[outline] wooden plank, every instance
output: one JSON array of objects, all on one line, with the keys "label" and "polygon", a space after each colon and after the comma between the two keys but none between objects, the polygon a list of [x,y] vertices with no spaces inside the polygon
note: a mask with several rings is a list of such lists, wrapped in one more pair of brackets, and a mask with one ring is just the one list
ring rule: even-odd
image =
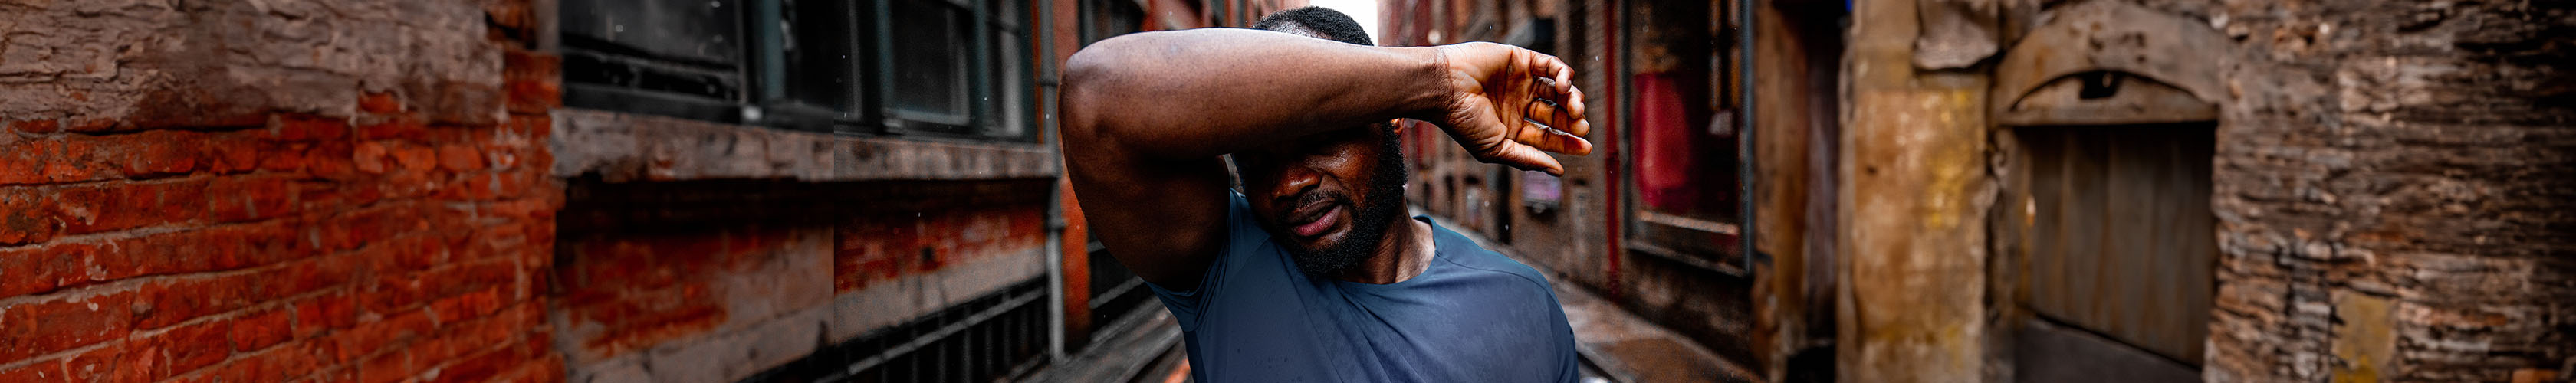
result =
[{"label": "wooden plank", "polygon": [[2036,314],[2177,360],[2199,361],[2211,299],[2215,243],[2208,203],[2212,131],[2207,124],[2111,127],[2028,127],[2016,132],[2028,143],[2029,183],[2023,184],[2031,212],[2023,280],[2028,294],[2018,298]]}]

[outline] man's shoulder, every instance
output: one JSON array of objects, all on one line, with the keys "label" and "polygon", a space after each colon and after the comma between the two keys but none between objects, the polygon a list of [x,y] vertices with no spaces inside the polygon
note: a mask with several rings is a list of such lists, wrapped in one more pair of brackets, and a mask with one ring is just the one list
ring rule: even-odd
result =
[{"label": "man's shoulder", "polygon": [[1434,261],[1450,263],[1472,272],[1491,275],[1532,292],[1553,295],[1550,282],[1536,269],[1500,253],[1445,227],[1438,227],[1436,240],[1437,254]]}]

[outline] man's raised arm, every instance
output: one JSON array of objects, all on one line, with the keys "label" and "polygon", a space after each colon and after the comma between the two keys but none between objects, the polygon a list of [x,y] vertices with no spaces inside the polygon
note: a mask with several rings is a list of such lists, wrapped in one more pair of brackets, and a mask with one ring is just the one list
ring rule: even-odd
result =
[{"label": "man's raised arm", "polygon": [[1579,92],[1560,80],[1570,74],[1562,62],[1542,54],[1491,43],[1414,48],[1368,47],[1266,31],[1235,29],[1200,29],[1131,34],[1098,42],[1068,58],[1063,79],[1061,134],[1068,172],[1091,229],[1121,262],[1146,280],[1168,288],[1193,290],[1223,243],[1228,181],[1218,156],[1322,132],[1359,127],[1396,118],[1412,118],[1434,122],[1483,160],[1529,169],[1560,173],[1563,167],[1541,151],[1588,154]]}]

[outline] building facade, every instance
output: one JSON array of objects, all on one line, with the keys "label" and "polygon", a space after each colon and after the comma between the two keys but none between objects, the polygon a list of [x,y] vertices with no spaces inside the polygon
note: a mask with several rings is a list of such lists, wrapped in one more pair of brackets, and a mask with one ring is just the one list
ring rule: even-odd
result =
[{"label": "building facade", "polygon": [[653,1],[364,1],[42,2],[0,4],[0,158],[0,381],[968,381],[1016,377],[1086,348],[1098,323],[1153,306],[1131,279],[1088,246],[1064,187],[1049,120],[1056,65],[1085,43],[1133,31],[1231,25],[1300,3],[1271,1],[853,1],[783,0]]},{"label": "building facade", "polygon": [[[1051,140],[1055,64],[1088,42],[1139,30],[1235,26],[1302,1],[672,0],[0,1],[0,381],[983,381],[1011,377],[1091,351],[1124,319],[1155,309],[1149,294],[1087,237]],[[1392,1],[1382,2],[1384,46],[1496,40],[1566,57],[1590,99],[1598,154],[1567,159],[1562,179],[1476,163],[1427,126],[1412,130],[1413,203],[1551,273],[1692,338],[1728,364],[1688,375],[1762,381],[2565,381],[2576,375],[2576,223],[2576,120],[2568,6],[2556,2],[2174,1]]]},{"label": "building facade", "polygon": [[[2569,164],[2567,86],[2564,5],[2538,3],[2178,2],[2098,0],[2031,2],[1956,1],[1566,2],[1396,1],[1386,6],[1392,40],[1402,45],[1497,40],[1567,57],[1595,106],[1595,156],[1571,159],[1561,180],[1477,163],[1435,137],[1418,137],[1416,203],[1495,239],[1529,261],[1691,336],[1759,381],[2560,381],[2575,357],[2566,303],[2576,300],[2564,213]],[[1713,209],[1732,198],[1750,198],[1750,209]],[[1749,110],[1751,124],[1726,124]]]}]

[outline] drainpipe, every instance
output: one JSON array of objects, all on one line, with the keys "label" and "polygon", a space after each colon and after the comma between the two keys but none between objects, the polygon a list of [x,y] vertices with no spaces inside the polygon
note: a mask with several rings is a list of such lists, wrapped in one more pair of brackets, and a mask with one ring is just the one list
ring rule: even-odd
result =
[{"label": "drainpipe", "polygon": [[1756,224],[1755,164],[1758,159],[1756,154],[1755,103],[1756,76],[1755,67],[1756,47],[1755,36],[1757,17],[1755,12],[1757,0],[1738,0],[1740,58],[1738,62],[1743,83],[1739,85],[1740,98],[1738,134],[1740,159],[1738,172],[1740,209],[1739,244],[1742,264],[1739,268],[1747,279],[1754,278],[1757,253],[1755,238],[1759,233]]},{"label": "drainpipe", "polygon": [[1606,95],[1613,106],[1607,119],[1608,125],[1603,138],[1608,141],[1606,189],[1607,253],[1603,258],[1605,262],[1605,281],[1601,287],[1611,301],[1618,302],[1624,294],[1620,284],[1621,261],[1624,257],[1624,244],[1628,221],[1625,215],[1629,200],[1626,196],[1627,171],[1631,165],[1627,158],[1628,141],[1621,136],[1629,106],[1621,85],[1627,81],[1629,69],[1625,57],[1628,53],[1627,47],[1621,44],[1621,38],[1627,26],[1621,23],[1626,9],[1626,1],[1613,1],[1604,7],[1603,18],[1607,20],[1604,49],[1607,62],[1605,67],[1612,72],[1605,76]]},{"label": "drainpipe", "polygon": [[[1048,294],[1048,354],[1051,364],[1060,364],[1067,359],[1065,351],[1066,321],[1063,238],[1067,225],[1063,202],[1064,182],[1054,182],[1049,189],[1046,225],[1047,235],[1045,246]],[[1034,28],[1038,47],[1029,57],[1036,60],[1041,83],[1052,83],[1055,76],[1056,50],[1054,46],[1055,28],[1054,1],[1036,1],[1039,11],[1034,14],[1038,20]],[[1056,97],[1042,91],[1034,97],[1040,100],[1042,112],[1039,116],[1040,144],[1050,146],[1057,146],[1056,130],[1053,126]],[[1059,173],[1064,168],[1059,154]]]}]

